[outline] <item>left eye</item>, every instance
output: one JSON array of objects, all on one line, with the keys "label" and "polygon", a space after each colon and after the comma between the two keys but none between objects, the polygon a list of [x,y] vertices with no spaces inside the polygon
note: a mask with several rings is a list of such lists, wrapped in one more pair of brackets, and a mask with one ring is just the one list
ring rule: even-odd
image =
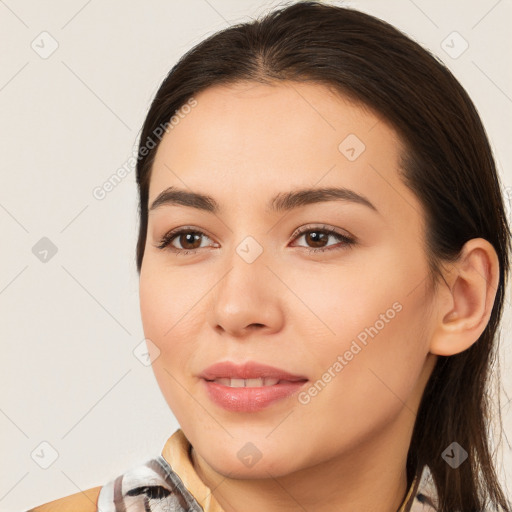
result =
[{"label": "left eye", "polygon": [[300,230],[295,234],[295,238],[302,238],[303,235],[307,241],[314,244],[321,243],[331,237],[336,238],[342,242],[342,247],[334,248],[327,248],[319,247],[309,248],[309,252],[322,252],[324,251],[340,249],[344,247],[351,247],[355,242],[355,240],[347,236],[342,234],[331,228],[325,226],[322,228],[308,228]]},{"label": "left eye", "polygon": [[[204,238],[209,238],[206,234],[200,231],[186,228],[179,228],[181,229],[171,231],[165,235],[157,246],[160,249],[168,248],[173,252],[184,255],[195,252],[201,247],[201,243],[198,247],[197,242]],[[325,248],[322,244],[331,237],[337,238],[341,242],[343,247],[351,247],[355,242],[355,240],[328,227],[312,228],[302,229],[295,233],[293,239],[301,239],[303,236],[308,243],[316,244],[316,247],[306,247],[311,252],[319,252],[335,249]],[[182,248],[176,247],[172,244],[176,239],[181,244]]]}]

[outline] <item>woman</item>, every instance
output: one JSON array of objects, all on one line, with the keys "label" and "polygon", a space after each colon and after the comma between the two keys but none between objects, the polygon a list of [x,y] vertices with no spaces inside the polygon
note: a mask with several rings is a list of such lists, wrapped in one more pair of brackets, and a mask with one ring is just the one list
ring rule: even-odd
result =
[{"label": "woman", "polygon": [[488,378],[495,351],[509,268],[510,236],[499,181],[486,133],[471,100],[452,74],[427,51],[385,22],[358,11],[302,1],[274,11],[261,20],[229,27],[198,44],[175,65],[157,92],[142,129],[137,170],[141,218],[137,252],[142,320],[156,379],[181,428],[169,438],[160,456],[84,493],[52,502],[34,510],[194,510],[234,512],[263,510],[438,511],[512,510],[498,482],[488,442]]}]

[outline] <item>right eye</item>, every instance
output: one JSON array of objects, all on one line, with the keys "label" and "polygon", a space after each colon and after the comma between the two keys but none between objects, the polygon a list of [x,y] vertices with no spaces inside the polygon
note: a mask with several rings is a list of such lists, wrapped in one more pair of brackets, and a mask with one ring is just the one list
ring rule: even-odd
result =
[{"label": "right eye", "polygon": [[[164,235],[157,246],[160,249],[167,249],[173,252],[186,255],[187,254],[196,252],[202,246],[196,247],[188,247],[189,244],[194,245],[203,237],[209,238],[206,234],[198,230],[187,228],[177,228],[179,229],[172,230]],[[176,247],[172,244],[175,239],[182,245],[182,248]]]}]

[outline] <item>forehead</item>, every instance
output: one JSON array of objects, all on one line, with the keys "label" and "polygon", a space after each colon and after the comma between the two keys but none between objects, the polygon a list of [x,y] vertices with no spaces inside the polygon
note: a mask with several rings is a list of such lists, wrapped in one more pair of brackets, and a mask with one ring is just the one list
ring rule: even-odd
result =
[{"label": "forehead", "polygon": [[[232,161],[239,155],[261,153],[263,148],[268,155],[284,154],[289,159],[295,153],[298,159],[308,152],[308,148],[313,145],[317,148],[323,147],[328,151],[323,156],[331,158],[338,153],[338,144],[351,132],[362,140],[368,139],[369,133],[378,123],[382,124],[379,136],[385,131],[387,138],[393,138],[394,134],[389,126],[383,131],[385,121],[362,104],[356,104],[340,94],[335,93],[324,85],[309,83],[283,82],[271,85],[251,82],[242,82],[230,85],[210,87],[195,97],[197,105],[185,115],[180,115],[179,123],[166,135],[167,143],[160,145],[170,147],[179,145],[182,154],[195,150],[200,143],[202,154],[227,154]],[[196,158],[201,156],[195,151]]]},{"label": "forehead", "polygon": [[[266,204],[267,196],[290,189],[315,186],[343,186],[372,197],[371,201],[394,215],[403,214],[403,210],[418,204],[411,192],[400,180],[398,170],[402,148],[400,139],[386,120],[371,110],[320,84],[287,82],[270,85],[248,82],[212,87],[195,96],[197,102],[162,139],[154,159],[149,194],[149,204],[164,189],[173,185],[214,196],[230,204],[259,199]],[[392,203],[398,206],[393,213]]]}]

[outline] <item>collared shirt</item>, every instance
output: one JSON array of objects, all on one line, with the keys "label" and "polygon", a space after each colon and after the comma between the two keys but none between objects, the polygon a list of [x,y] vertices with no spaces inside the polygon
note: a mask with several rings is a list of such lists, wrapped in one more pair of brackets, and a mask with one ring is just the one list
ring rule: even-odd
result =
[{"label": "collared shirt", "polygon": [[[104,485],[70,496],[56,500],[31,510],[30,512],[148,512],[224,512],[208,487],[202,482],[192,464],[190,443],[180,428],[166,442],[160,455],[121,474]],[[436,494],[426,466],[421,474],[413,480],[404,500],[397,512],[436,512]]]}]

